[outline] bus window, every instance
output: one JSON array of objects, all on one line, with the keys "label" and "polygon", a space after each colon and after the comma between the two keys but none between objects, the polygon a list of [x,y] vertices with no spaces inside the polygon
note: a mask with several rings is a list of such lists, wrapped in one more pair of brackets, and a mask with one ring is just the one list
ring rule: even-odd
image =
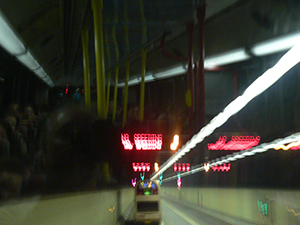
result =
[{"label": "bus window", "polygon": [[154,182],[150,181],[142,182],[144,181],[140,182],[139,183],[137,186],[137,193],[135,194],[140,195],[148,195],[159,194],[158,191],[157,185]]},{"label": "bus window", "polygon": [[140,212],[148,212],[146,211],[150,212],[159,211],[159,202],[138,202],[137,205],[137,211]]}]

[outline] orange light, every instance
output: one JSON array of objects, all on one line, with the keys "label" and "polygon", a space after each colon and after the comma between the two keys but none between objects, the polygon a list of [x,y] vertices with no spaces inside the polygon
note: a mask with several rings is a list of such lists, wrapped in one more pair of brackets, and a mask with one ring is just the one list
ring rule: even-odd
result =
[{"label": "orange light", "polygon": [[207,173],[210,168],[209,163],[204,163],[204,168]]},{"label": "orange light", "polygon": [[279,150],[280,149],[285,150],[285,151],[290,149],[295,150],[299,149],[299,146],[298,148],[294,148],[292,147],[296,147],[300,145],[300,140],[296,141],[298,142],[293,142],[287,145],[288,146],[283,145],[279,145],[279,146],[274,148],[275,150]]},{"label": "orange light", "polygon": [[174,134],[173,141],[170,145],[170,149],[174,151],[176,150],[179,144],[179,135],[176,134],[175,136]]},{"label": "orange light", "polygon": [[292,213],[296,216],[299,216],[300,214],[300,213],[297,213],[293,210],[295,209],[289,209],[287,205],[286,206],[286,207],[289,212],[294,212]]},{"label": "orange light", "polygon": [[159,166],[157,162],[156,161],[154,165],[155,171],[156,172],[158,172],[159,168]]}]

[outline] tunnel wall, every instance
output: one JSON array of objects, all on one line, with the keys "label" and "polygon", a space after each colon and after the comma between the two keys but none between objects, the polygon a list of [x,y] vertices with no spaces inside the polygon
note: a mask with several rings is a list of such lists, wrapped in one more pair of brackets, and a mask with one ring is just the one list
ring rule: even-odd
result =
[{"label": "tunnel wall", "polygon": [[87,224],[91,225],[96,224],[116,224],[118,217],[123,213],[133,200],[134,192],[134,188],[123,188],[125,189],[112,190],[108,190],[86,193],[81,193],[61,195],[51,196],[36,197],[6,204],[0,207],[0,212],[1,224],[16,224],[29,225],[36,224],[43,225],[50,224],[63,225],[68,224],[77,225]]},{"label": "tunnel wall", "polygon": [[[219,188],[181,188],[180,190],[177,188],[162,187],[162,191],[164,195],[183,201],[186,203],[190,203],[191,206],[197,206],[219,213],[221,219],[225,219],[224,215],[231,217],[240,219],[258,224],[300,224],[300,191],[296,190],[249,189]],[[213,212],[212,215],[216,215]]]}]

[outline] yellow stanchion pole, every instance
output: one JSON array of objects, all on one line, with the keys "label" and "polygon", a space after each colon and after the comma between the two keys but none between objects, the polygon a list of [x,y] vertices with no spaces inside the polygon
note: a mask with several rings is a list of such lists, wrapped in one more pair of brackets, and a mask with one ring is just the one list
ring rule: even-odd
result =
[{"label": "yellow stanchion pole", "polygon": [[146,67],[146,63],[147,49],[142,49],[142,61],[141,76],[141,80],[140,97],[140,111],[139,120],[142,121],[143,121],[144,117],[144,108],[145,90],[145,79]]},{"label": "yellow stanchion pole", "polygon": [[131,61],[127,60],[125,65],[126,67],[125,85],[124,101],[123,116],[123,121],[122,126],[124,127],[126,123],[127,113],[128,96],[128,85],[130,69],[130,62]]},{"label": "yellow stanchion pole", "polygon": [[111,72],[108,73],[107,84],[107,88],[106,101],[107,105],[106,106],[106,115],[105,119],[107,119],[108,114],[110,105],[110,86]]},{"label": "yellow stanchion pole", "polygon": [[[94,25],[95,43],[95,47],[96,69],[97,91],[97,104],[98,114],[101,119],[105,119],[106,115],[105,92],[105,71],[104,60],[103,37],[102,14],[103,4],[103,0],[92,0],[92,6],[94,17]],[[106,162],[103,165],[102,172],[105,179],[108,184],[110,181],[109,168],[109,164],[110,163]]]},{"label": "yellow stanchion pole", "polygon": [[84,92],[85,100],[85,104],[90,110],[91,105],[91,101],[90,84],[90,77],[89,58],[88,49],[89,35],[88,30],[82,30],[81,35],[82,44],[83,56],[84,77]]},{"label": "yellow stanchion pole", "polygon": [[105,72],[104,59],[103,38],[102,13],[103,5],[103,0],[92,0],[92,6],[94,18],[94,25],[95,43],[95,47],[96,69],[97,91],[97,104],[98,114],[100,118],[105,119],[106,110],[105,97]]},{"label": "yellow stanchion pole", "polygon": [[119,71],[119,66],[117,66],[115,70],[115,79],[114,94],[114,101],[113,112],[113,116],[112,120],[114,124],[115,122],[116,113],[117,105],[117,97],[118,85],[117,87],[118,83]]},{"label": "yellow stanchion pole", "polygon": [[[115,76],[114,99],[113,112],[112,121],[114,124],[115,120],[117,105],[117,96],[118,86],[117,88],[118,83],[119,69],[119,64],[115,69]],[[116,57],[116,62],[120,61],[119,60],[119,53],[118,44],[117,42],[115,32],[116,34],[116,28],[114,24],[112,31],[113,39],[115,45]],[[117,7],[116,9],[115,7],[115,23],[119,22],[118,21]]]},{"label": "yellow stanchion pole", "polygon": [[[110,89],[111,75],[111,71],[109,71],[108,74],[107,80],[107,84],[106,101],[106,113],[105,118],[106,120],[109,112],[110,96]],[[111,58],[109,45],[107,31],[106,29],[105,36],[106,49],[108,60],[108,68],[110,68],[111,64]]]}]

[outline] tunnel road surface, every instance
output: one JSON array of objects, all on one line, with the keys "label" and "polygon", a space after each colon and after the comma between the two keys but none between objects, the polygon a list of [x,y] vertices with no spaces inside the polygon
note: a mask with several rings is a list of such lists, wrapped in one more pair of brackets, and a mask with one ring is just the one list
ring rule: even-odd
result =
[{"label": "tunnel road surface", "polygon": [[173,201],[167,198],[163,198],[161,201],[162,209],[162,220],[161,225],[230,225],[230,224],[213,217],[202,212],[201,212],[195,208],[193,208],[193,205],[189,206],[187,206],[183,204],[178,203],[177,201]]}]

